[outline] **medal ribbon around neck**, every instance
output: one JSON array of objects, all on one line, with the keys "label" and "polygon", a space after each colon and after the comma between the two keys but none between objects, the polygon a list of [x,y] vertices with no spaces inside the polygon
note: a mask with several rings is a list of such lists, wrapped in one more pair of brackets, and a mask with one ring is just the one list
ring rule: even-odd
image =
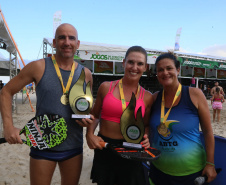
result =
[{"label": "medal ribbon around neck", "polygon": [[67,83],[66,88],[64,86],[62,77],[59,67],[57,63],[54,55],[53,54],[52,59],[53,63],[58,77],[61,83],[63,91],[63,95],[64,94],[68,95],[69,89],[71,85],[75,69],[75,65],[74,61],[73,63],[70,75]]},{"label": "medal ribbon around neck", "polygon": [[165,116],[165,104],[164,93],[164,89],[162,95],[161,110],[161,118],[160,120],[161,124],[165,124],[166,121],[168,117],[171,110],[171,109],[179,96],[181,92],[182,87],[180,83],[179,84],[179,85],[175,95],[174,98],[173,102],[170,108],[166,114]]},{"label": "medal ribbon around neck", "polygon": [[[122,79],[120,79],[119,84],[119,89],[121,98],[122,106],[122,107],[123,112],[126,108],[126,103],[124,95],[123,88]],[[140,90],[140,86],[138,83],[138,90],[137,88],[136,98]]]}]

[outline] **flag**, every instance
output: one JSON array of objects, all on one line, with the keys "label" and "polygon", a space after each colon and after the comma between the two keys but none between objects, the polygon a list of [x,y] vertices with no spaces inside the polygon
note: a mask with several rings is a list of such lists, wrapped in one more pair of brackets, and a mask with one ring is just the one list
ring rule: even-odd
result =
[{"label": "flag", "polygon": [[55,33],[57,28],[61,23],[61,11],[57,11],[57,13],[56,11],[53,17],[53,39],[55,37]]},{"label": "flag", "polygon": [[177,31],[176,35],[175,44],[174,51],[179,51],[180,46],[179,45],[179,41],[182,28],[179,28]]}]

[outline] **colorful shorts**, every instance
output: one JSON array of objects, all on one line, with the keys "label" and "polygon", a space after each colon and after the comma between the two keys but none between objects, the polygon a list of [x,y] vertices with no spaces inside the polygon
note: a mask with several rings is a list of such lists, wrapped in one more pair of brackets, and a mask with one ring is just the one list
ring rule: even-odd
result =
[{"label": "colorful shorts", "polygon": [[218,102],[214,101],[212,104],[212,108],[215,109],[222,109],[222,102]]}]

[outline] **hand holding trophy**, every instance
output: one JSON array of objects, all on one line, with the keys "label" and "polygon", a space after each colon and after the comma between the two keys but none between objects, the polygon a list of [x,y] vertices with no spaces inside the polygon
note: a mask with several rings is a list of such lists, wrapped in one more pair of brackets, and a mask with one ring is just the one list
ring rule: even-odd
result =
[{"label": "hand holding trophy", "polygon": [[120,122],[121,132],[126,142],[123,142],[123,147],[125,147],[126,148],[122,151],[118,150],[117,152],[119,152],[120,156],[128,159],[142,161],[150,161],[158,159],[160,155],[160,151],[156,149],[151,147],[147,148],[142,147],[142,146],[143,145],[139,144],[142,140],[144,136],[145,130],[143,118],[142,119],[141,107],[139,108],[135,117],[136,98],[134,94],[132,92],[132,96],[128,106],[126,108],[123,112]]},{"label": "hand holding trophy", "polygon": [[69,103],[71,107],[72,111],[76,114],[72,114],[72,118],[77,119],[90,118],[90,117],[89,113],[93,105],[93,99],[91,91],[90,83],[89,81],[84,90],[85,76],[84,68],[81,73],[79,78],[72,88],[69,94]]}]

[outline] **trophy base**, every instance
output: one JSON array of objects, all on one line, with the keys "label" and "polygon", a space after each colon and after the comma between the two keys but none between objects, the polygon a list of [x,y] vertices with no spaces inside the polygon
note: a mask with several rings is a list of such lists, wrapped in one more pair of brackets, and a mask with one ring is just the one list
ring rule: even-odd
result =
[{"label": "trophy base", "polygon": [[123,147],[127,148],[136,149],[142,149],[142,145],[140,144],[131,143],[127,142],[123,142]]},{"label": "trophy base", "polygon": [[80,119],[89,118],[90,120],[91,116],[89,115],[84,115],[76,114],[72,114],[71,117],[73,119]]}]

